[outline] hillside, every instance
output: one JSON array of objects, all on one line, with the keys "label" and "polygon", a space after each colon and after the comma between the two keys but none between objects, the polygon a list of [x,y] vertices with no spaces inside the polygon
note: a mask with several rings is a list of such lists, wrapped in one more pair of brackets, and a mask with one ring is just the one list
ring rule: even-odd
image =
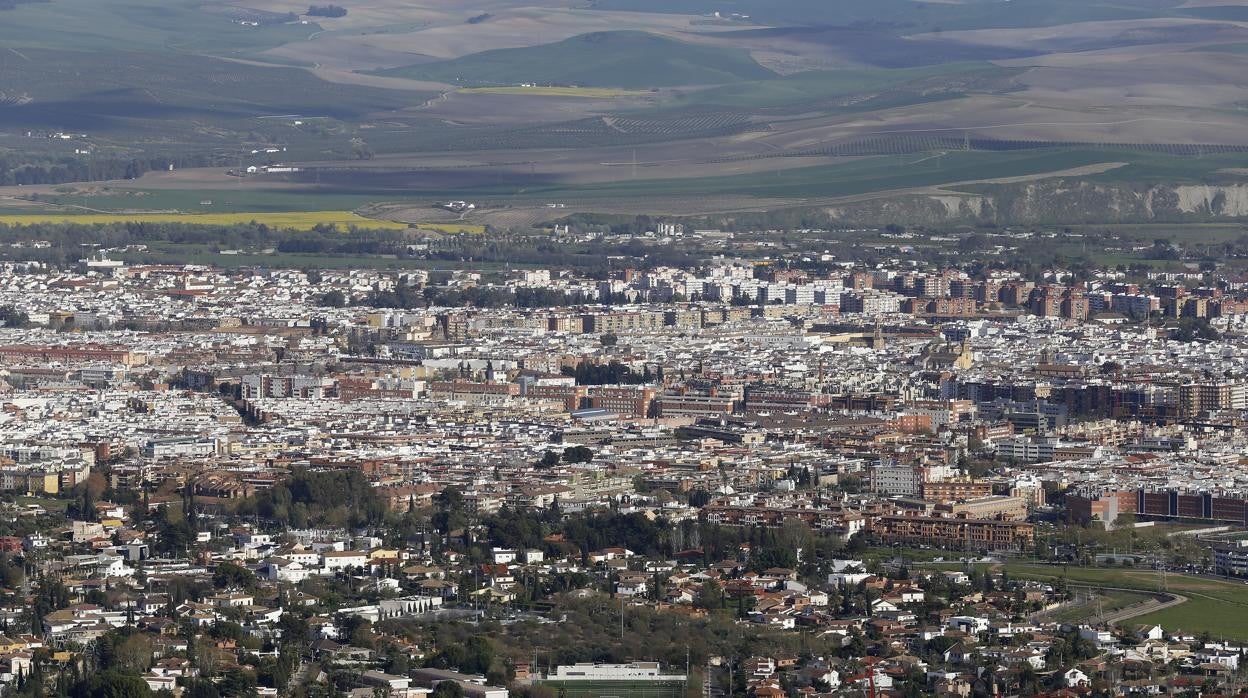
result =
[{"label": "hillside", "polygon": [[1136,19],[1183,14],[1191,16],[1190,9],[1181,9],[1184,0],[1137,0],[1127,3],[1102,0],[970,0],[931,2],[919,0],[743,0],[727,3],[717,0],[590,0],[590,8],[607,11],[658,12],[700,15],[716,12],[741,14],[765,24],[782,25],[861,27],[880,26],[890,27],[904,33],[958,29],[1055,26],[1077,22]]},{"label": "hillside", "polygon": [[640,31],[616,31],[584,34],[559,42],[524,48],[490,50],[450,60],[385,70],[378,74],[468,86],[514,85],[524,83],[641,89],[687,85],[718,84],[774,77],[774,73],[762,67],[741,50],[695,45]]}]

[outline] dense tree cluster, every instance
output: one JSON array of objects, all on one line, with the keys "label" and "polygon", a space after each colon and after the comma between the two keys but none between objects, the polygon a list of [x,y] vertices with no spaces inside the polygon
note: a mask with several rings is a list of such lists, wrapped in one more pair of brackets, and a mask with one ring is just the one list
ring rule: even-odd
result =
[{"label": "dense tree cluster", "polygon": [[333,226],[319,226],[310,231],[294,231],[275,228],[262,223],[227,225],[201,225],[170,223],[128,222],[105,224],[42,223],[31,225],[0,225],[0,244],[23,242],[35,239],[47,241],[51,247],[44,249],[20,249],[22,259],[47,263],[64,267],[76,264],[84,255],[84,249],[97,247],[116,248],[137,245],[160,247],[185,246],[189,250],[287,248],[291,251],[330,255],[397,254],[408,241],[402,231],[352,229],[349,236]]},{"label": "dense tree cluster", "polygon": [[385,506],[362,473],[357,470],[322,472],[300,471],[250,500],[244,507],[292,528],[304,528],[314,524],[334,527],[376,525],[381,523],[385,514]]},{"label": "dense tree cluster", "polygon": [[309,16],[333,18],[338,18],[346,16],[349,12],[346,8],[332,4],[322,6],[311,5],[306,13]]},{"label": "dense tree cluster", "polygon": [[1219,339],[1220,335],[1216,328],[1212,326],[1207,318],[1200,318],[1187,316],[1180,319],[1177,327],[1172,335],[1177,341],[1190,343],[1198,340],[1211,341]]},{"label": "dense tree cluster", "polygon": [[624,633],[621,637],[621,610],[617,600],[606,598],[594,598],[581,601],[565,599],[558,602],[558,612],[565,620],[559,623],[541,623],[525,620],[503,626],[492,621],[481,625],[465,623],[444,622],[422,625],[415,621],[400,621],[388,624],[407,628],[409,633],[438,648],[467,647],[475,638],[490,637],[498,655],[530,657],[536,652],[540,665],[572,664],[578,662],[628,662],[640,657],[652,658],[666,665],[684,667],[687,660],[694,668],[703,665],[708,657],[743,658],[759,655],[824,656],[850,656],[857,644],[842,648],[840,639],[739,625],[731,614],[716,614],[704,619],[694,619],[678,614],[658,612],[644,608],[627,608],[624,612]]},{"label": "dense tree cluster", "polygon": [[582,361],[575,368],[565,367],[561,369],[562,374],[574,377],[577,385],[595,385],[644,384],[652,382],[655,378],[647,367],[640,373],[636,373],[630,368],[617,361],[611,361],[606,364],[600,364]]},{"label": "dense tree cluster", "polygon": [[29,324],[29,315],[23,311],[17,310],[13,305],[0,305],[0,322],[4,327],[13,328],[19,328],[24,327]]},{"label": "dense tree cluster", "polygon": [[[212,166],[218,164],[206,156],[197,156],[134,158],[129,159],[68,157],[52,159],[38,159],[33,156],[23,156],[20,160],[9,157],[0,157],[0,186],[44,184],[55,184],[123,179],[135,179],[148,172],[168,169],[172,164],[175,168]],[[5,9],[3,3],[15,0],[0,0],[0,9]]]}]

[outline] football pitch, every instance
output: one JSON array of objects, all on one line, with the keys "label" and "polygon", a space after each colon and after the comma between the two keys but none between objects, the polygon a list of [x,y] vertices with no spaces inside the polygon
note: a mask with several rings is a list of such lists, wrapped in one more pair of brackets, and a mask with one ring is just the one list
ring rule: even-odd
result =
[{"label": "football pitch", "polygon": [[686,694],[686,681],[588,681],[544,681],[539,683],[552,687],[561,698],[683,698]]}]

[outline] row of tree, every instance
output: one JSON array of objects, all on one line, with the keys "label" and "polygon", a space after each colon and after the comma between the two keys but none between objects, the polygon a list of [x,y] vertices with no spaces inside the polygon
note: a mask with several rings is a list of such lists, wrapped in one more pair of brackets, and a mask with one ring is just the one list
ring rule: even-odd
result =
[{"label": "row of tree", "polygon": [[[166,170],[170,167],[202,167],[218,165],[211,156],[186,155],[177,157],[165,156],[142,157],[125,159],[113,158],[92,158],[70,157],[42,159],[28,155],[19,160],[0,156],[0,185],[6,186],[19,185],[55,184],[123,179],[135,179],[150,171]],[[0,9],[4,9],[2,3],[16,0],[0,0]]]},{"label": "row of tree", "polygon": [[336,18],[345,17],[348,13],[347,9],[343,7],[331,4],[321,6],[311,5],[305,14],[309,16]]}]

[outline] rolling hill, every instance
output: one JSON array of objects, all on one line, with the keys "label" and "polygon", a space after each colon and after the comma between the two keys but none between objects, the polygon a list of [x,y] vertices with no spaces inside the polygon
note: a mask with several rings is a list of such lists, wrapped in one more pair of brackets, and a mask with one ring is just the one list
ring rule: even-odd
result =
[{"label": "rolling hill", "polygon": [[775,77],[774,73],[759,65],[744,51],[728,48],[701,46],[639,31],[616,31],[584,34],[559,42],[524,48],[489,50],[455,59],[385,70],[377,74],[434,81],[463,86],[494,86],[526,83],[640,89],[689,85],[719,84]]}]

